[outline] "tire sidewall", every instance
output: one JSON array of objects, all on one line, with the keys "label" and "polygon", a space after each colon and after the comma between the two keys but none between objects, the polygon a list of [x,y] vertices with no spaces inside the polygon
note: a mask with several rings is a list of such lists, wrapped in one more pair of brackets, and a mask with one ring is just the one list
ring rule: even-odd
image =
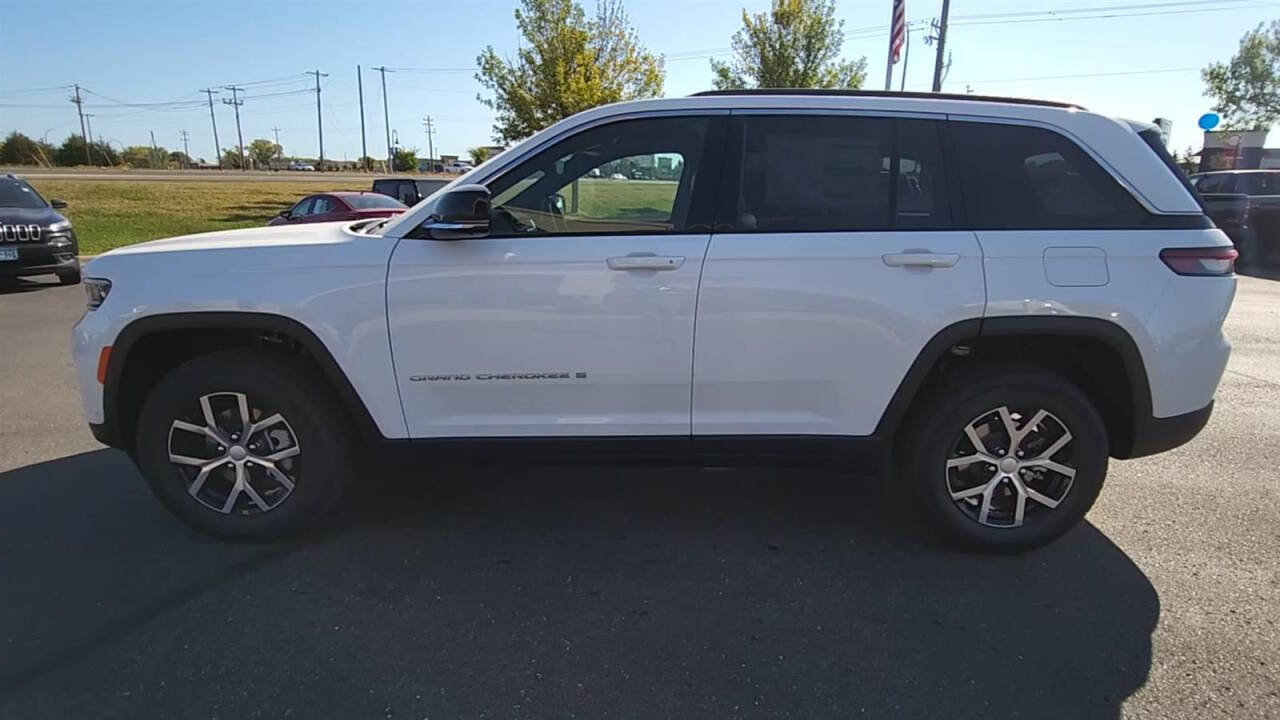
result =
[{"label": "tire sidewall", "polygon": [[[309,369],[266,352],[230,351],[195,359],[167,374],[146,398],[137,427],[136,461],[153,492],[169,510],[186,522],[213,535],[231,539],[272,539],[295,531],[323,516],[341,495],[349,466],[350,433],[343,433],[338,413]],[[207,507],[190,496],[179,468],[168,460],[168,440],[172,421],[193,406],[202,395],[219,392],[244,392],[253,406],[264,406],[283,415],[296,437],[303,465],[293,490],[279,505],[266,512],[248,516],[223,514]]]},{"label": "tire sidewall", "polygon": [[[959,379],[950,385],[967,388],[933,404],[914,436],[913,447],[907,449],[915,495],[924,510],[940,530],[970,548],[999,552],[1015,552],[1043,545],[1069,531],[1083,519],[1100,492],[1108,466],[1109,442],[1102,418],[1082,392],[1062,378],[1046,371],[1016,371],[986,374],[982,378]],[[1072,434],[1073,462],[1077,472],[1067,496],[1057,508],[1020,528],[994,528],[982,525],[965,514],[951,498],[947,484],[946,459],[965,426],[983,413],[1005,405],[1043,408],[1058,418]]]}]

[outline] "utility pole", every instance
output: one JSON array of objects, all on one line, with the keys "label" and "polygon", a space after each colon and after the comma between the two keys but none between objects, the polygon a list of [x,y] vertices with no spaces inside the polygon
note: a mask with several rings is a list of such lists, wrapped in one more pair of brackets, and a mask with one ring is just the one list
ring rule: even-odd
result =
[{"label": "utility pole", "polygon": [[155,140],[154,132],[153,129],[150,133],[151,145],[152,145],[151,164],[152,168],[156,168],[160,160],[160,153]]},{"label": "utility pole", "polygon": [[905,91],[905,84],[909,60],[911,30],[909,25],[904,27],[905,38],[904,36],[904,50],[903,67],[901,72],[900,85],[900,92]]},{"label": "utility pole", "polygon": [[434,171],[435,159],[433,144],[434,129],[432,120],[430,116],[427,116],[424,120],[424,127],[428,142],[429,161],[431,165],[431,170]]},{"label": "utility pole", "polygon": [[328,73],[321,73],[318,69],[314,71],[308,71],[304,74],[311,74],[315,76],[315,86],[317,110],[317,115],[319,146],[319,157],[318,170],[324,171],[324,159],[323,136],[321,106],[321,96],[320,77],[328,77]]},{"label": "utility pole", "polygon": [[187,130],[183,129],[180,132],[180,136],[182,140],[184,149],[183,153],[182,162],[181,164],[184,170],[188,168],[189,154],[188,142],[189,138],[189,134]]},{"label": "utility pole", "polygon": [[217,161],[219,170],[222,170],[222,154],[217,135],[216,122],[212,99],[213,94],[219,94],[219,91],[206,88],[200,91],[208,95],[209,109],[215,144],[215,154]]},{"label": "utility pole", "polygon": [[273,126],[271,129],[274,134],[275,140],[276,150],[275,154],[278,160],[283,154],[283,149],[280,143],[279,138],[279,134],[280,128]]},{"label": "utility pole", "polygon": [[381,73],[382,93],[384,104],[384,121],[386,132],[387,154],[388,161],[387,168],[388,175],[394,172],[394,161],[389,124],[389,120],[387,96],[385,77],[387,70],[385,66],[371,68]]},{"label": "utility pole", "polygon": [[90,141],[86,132],[86,122],[85,122],[79,85],[75,84],[75,97],[70,100],[72,103],[76,104],[79,116],[82,134],[82,138],[85,142],[86,156],[87,164],[92,164],[89,148]]},{"label": "utility pole", "polygon": [[362,146],[361,165],[363,170],[368,171],[372,169],[364,166],[365,158],[368,157],[367,152],[365,122],[365,117],[363,99],[362,76],[362,70],[360,65],[357,65],[357,74],[360,114],[361,134]]},{"label": "utility pole", "polygon": [[90,148],[92,144],[92,137],[91,118],[97,115],[89,113],[83,113],[82,116],[88,128],[88,136],[86,140],[86,156],[88,159],[88,164],[92,165],[92,161],[90,152]]},{"label": "utility pole", "polygon": [[243,100],[238,98],[238,92],[245,90],[236,86],[224,86],[224,88],[232,91],[233,97],[231,100],[225,99],[221,99],[224,104],[232,105],[235,110],[238,144],[239,159],[240,165],[242,171],[247,171],[244,152],[239,112],[239,107],[243,104]]},{"label": "utility pole", "polygon": [[932,88],[933,92],[941,92],[942,86],[942,78],[948,22],[950,0],[943,0],[940,22],[938,26],[938,32],[934,74]]}]

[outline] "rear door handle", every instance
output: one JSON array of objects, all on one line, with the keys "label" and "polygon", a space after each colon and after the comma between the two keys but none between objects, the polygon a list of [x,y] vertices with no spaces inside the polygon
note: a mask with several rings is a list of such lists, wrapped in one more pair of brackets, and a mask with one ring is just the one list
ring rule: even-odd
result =
[{"label": "rear door handle", "polygon": [[625,256],[607,258],[607,264],[610,269],[623,271],[640,270],[662,271],[679,269],[685,262],[686,258],[682,256],[658,255],[651,253],[635,253]]},{"label": "rear door handle", "polygon": [[887,266],[894,267],[950,268],[957,264],[960,258],[960,254],[942,253],[934,253],[926,251],[907,251],[900,253],[886,254],[882,256],[883,261]]}]

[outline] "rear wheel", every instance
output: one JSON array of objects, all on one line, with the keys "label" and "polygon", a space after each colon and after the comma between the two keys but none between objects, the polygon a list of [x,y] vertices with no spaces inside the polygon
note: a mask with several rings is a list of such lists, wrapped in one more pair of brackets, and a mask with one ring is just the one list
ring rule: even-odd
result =
[{"label": "rear wheel", "polygon": [[1109,444],[1103,420],[1084,393],[1057,374],[1035,369],[997,368],[958,374],[944,381],[949,390],[923,407],[902,448],[909,479],[921,507],[936,528],[966,546],[984,551],[1015,552],[1033,548],[1055,539],[1079,523],[1095,501],[1106,474]]},{"label": "rear wheel", "polygon": [[342,410],[321,378],[308,367],[269,351],[233,350],[197,358],[165,375],[144,403],[138,427],[137,460],[154,494],[183,520],[213,535],[236,539],[269,539],[295,532],[321,518],[339,498],[349,478],[352,432]]}]

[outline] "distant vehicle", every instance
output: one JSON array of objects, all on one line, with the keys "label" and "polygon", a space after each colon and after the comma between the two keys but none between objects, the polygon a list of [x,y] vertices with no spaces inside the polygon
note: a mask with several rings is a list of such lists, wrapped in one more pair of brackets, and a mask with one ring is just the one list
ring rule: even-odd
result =
[{"label": "distant vehicle", "polygon": [[599,168],[594,168],[588,172],[588,177],[595,178],[600,178],[602,174]]},{"label": "distant vehicle", "polygon": [[1193,175],[1190,179],[1203,200],[1213,220],[1230,237],[1240,253],[1240,263],[1261,265],[1280,264],[1280,171],[1264,170],[1231,170]]},{"label": "distant vehicle", "polygon": [[289,163],[288,169],[292,171],[315,171],[315,167],[308,163],[297,161]]},{"label": "distant vehicle", "polygon": [[424,179],[399,177],[378,179],[373,182],[372,191],[392,197],[409,206],[413,206],[448,183],[446,180],[434,179]]},{"label": "distant vehicle", "polygon": [[313,223],[388,217],[404,212],[408,207],[395,199],[379,193],[363,191],[343,191],[311,195],[304,198],[291,208],[283,211],[269,222],[269,226],[299,223]]},{"label": "distant vehicle", "polygon": [[609,179],[614,180],[627,180],[627,177],[621,173],[614,173],[609,176]]},{"label": "distant vehicle", "polygon": [[464,174],[474,169],[472,165],[463,161],[454,161],[444,167],[444,172],[448,174]]},{"label": "distant vehicle", "polygon": [[47,200],[23,179],[12,174],[0,174],[0,278],[48,274],[55,274],[63,285],[78,284],[81,278],[76,235],[69,220],[56,210],[66,208],[66,202],[56,199]]}]

